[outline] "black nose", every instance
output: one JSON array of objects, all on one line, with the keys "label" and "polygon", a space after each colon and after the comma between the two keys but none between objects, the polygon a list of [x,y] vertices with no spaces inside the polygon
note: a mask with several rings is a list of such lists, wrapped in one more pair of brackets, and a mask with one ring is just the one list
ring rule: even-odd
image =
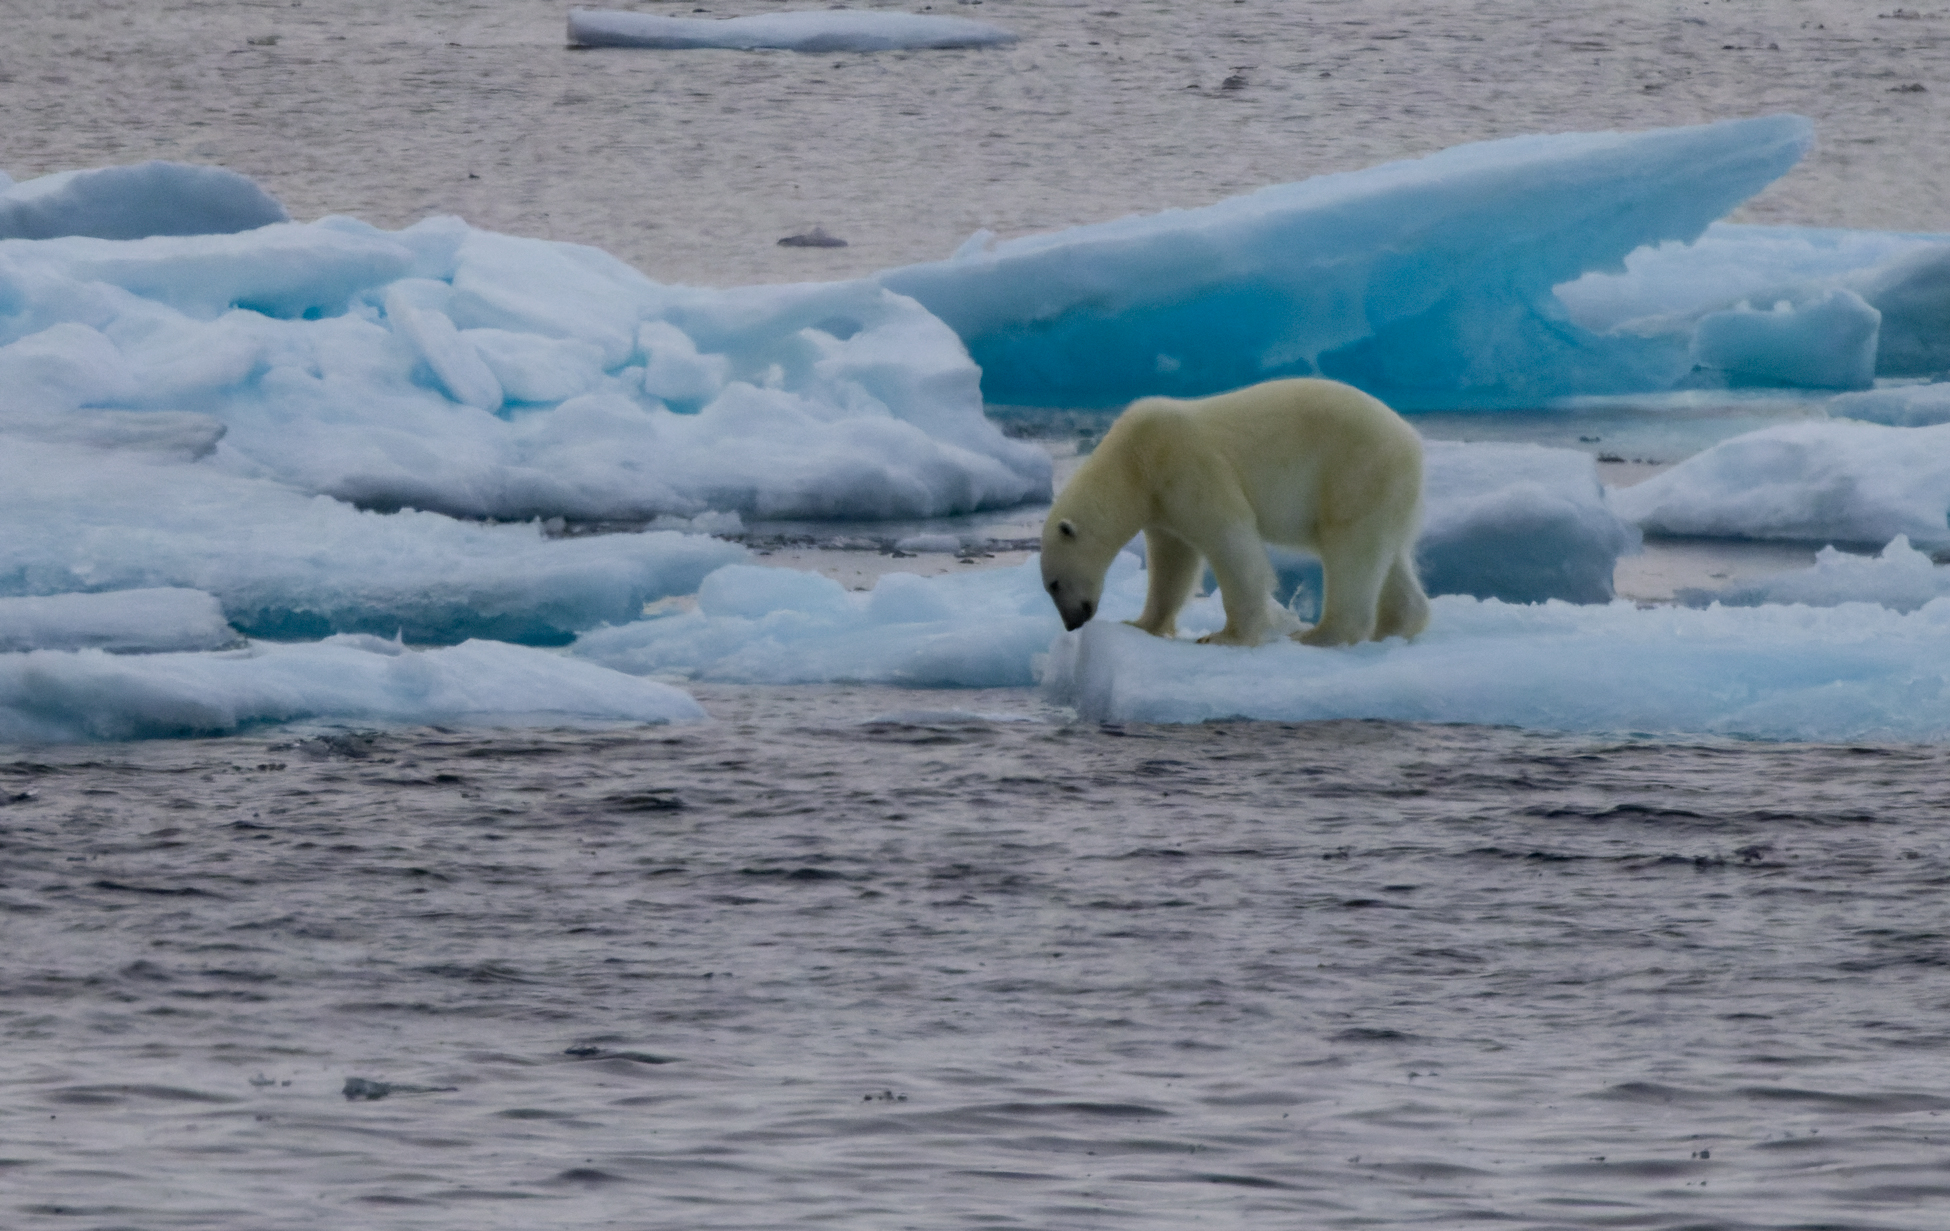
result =
[{"label": "black nose", "polygon": [[1092,602],[1084,602],[1074,609],[1066,608],[1062,609],[1061,613],[1064,625],[1067,631],[1074,631],[1090,620],[1096,609],[1096,604]]}]

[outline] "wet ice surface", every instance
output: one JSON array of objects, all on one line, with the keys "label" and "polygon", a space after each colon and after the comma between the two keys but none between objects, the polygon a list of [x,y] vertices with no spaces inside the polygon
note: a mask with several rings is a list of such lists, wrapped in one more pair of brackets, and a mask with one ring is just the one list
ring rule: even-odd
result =
[{"label": "wet ice surface", "polygon": [[684,729],[474,736],[427,731],[36,750],[0,756],[4,1218],[11,1226],[398,1227],[639,1227],[1183,1226],[1199,1218],[1292,1226],[1743,1227],[1922,1227],[1945,1195],[1944,884],[1950,856],[1939,822],[1946,749],[1600,742],[1491,729],[1368,723],[1103,728],[1071,724],[1018,693],[701,688],[718,723]]}]

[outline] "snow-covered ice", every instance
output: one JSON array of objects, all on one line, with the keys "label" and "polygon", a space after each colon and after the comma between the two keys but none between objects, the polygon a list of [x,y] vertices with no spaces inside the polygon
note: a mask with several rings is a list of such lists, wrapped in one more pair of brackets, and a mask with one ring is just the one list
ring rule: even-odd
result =
[{"label": "snow-covered ice", "polygon": [[1797,116],[1774,116],[1647,132],[1531,136],[1459,146],[1422,158],[1267,188],[1199,209],[1170,211],[996,243],[979,233],[949,260],[884,272],[881,283],[916,298],[957,330],[980,365],[989,401],[1040,406],[1104,406],[1149,394],[1197,396],[1280,376],[1325,375],[1349,381],[1400,407],[1529,406],[1563,394],[1666,390],[1690,375],[1689,338],[1593,332],[1575,324],[1552,289],[1594,270],[1617,269],[1640,246],[1695,238],[1713,221],[1794,165],[1812,140],[1812,124]]},{"label": "snow-covered ice", "polygon": [[1938,600],[1908,615],[1863,602],[1836,607],[1641,608],[1623,601],[1604,606],[1516,605],[1452,596],[1435,599],[1431,627],[1418,639],[1323,650],[1285,641],[1246,650],[1156,639],[1127,626],[1098,620],[1056,640],[1046,670],[1047,695],[1093,721],[1178,723],[1233,718],[1291,721],[1350,719],[1507,724],[1536,729],[1664,735],[1704,734],[1784,740],[1939,740],[1950,737],[1950,600]]},{"label": "snow-covered ice", "polygon": [[0,653],[44,649],[71,650],[91,648],[120,653],[149,653],[229,648],[241,640],[225,617],[220,603],[210,594],[183,588],[149,588],[100,593],[76,593],[37,597],[0,597]]},{"label": "snow-covered ice", "polygon": [[1938,598],[1950,596],[1950,567],[1936,565],[1930,555],[1914,548],[1906,537],[1899,535],[1874,556],[1845,553],[1832,546],[1823,547],[1811,568],[1781,573],[1749,583],[1720,590],[1682,588],[1675,597],[1690,606],[1705,606],[1716,601],[1730,606],[1754,606],[1762,604],[1802,604],[1824,608],[1852,602],[1871,602],[1901,612],[1913,611]]},{"label": "snow-covered ice", "polygon": [[[881,576],[871,591],[851,592],[826,576],[786,569],[734,564],[705,578],[694,609],[582,634],[570,652],[624,671],[724,682],[771,684],[847,681],[934,687],[1008,687],[1034,683],[1037,662],[1062,626],[1042,586],[1039,562],[1034,558],[1015,568],[972,570],[931,577],[896,572]],[[1612,598],[1611,573],[1619,554],[1636,546],[1637,534],[1608,511],[1589,455],[1535,446],[1430,443],[1427,529],[1418,554],[1431,586],[1534,602],[1553,597],[1600,603]],[[1142,538],[1112,565],[1101,600],[1101,620],[1134,618],[1143,606]],[[1319,563],[1296,552],[1275,552],[1283,599],[1305,620],[1320,597]],[[1192,602],[1178,620],[1181,633],[1200,634],[1224,626],[1223,608],[1215,594]]]},{"label": "snow-covered ice", "polygon": [[1611,493],[1611,507],[1647,534],[1870,544],[1883,544],[1900,534],[1924,548],[1950,545],[1950,425],[1905,428],[1835,419],[1781,424],[1726,440],[1645,481]]},{"label": "snow-covered ice", "polygon": [[0,653],[0,743],[228,735],[255,725],[300,721],[371,724],[565,725],[595,721],[650,723],[699,720],[706,715],[684,691],[543,651],[486,640],[420,652],[370,635],[345,635],[302,645],[255,644],[233,652],[114,655],[95,650]]},{"label": "snow-covered ice", "polygon": [[[216,596],[228,620],[251,635],[291,638],[345,632],[402,635],[414,643],[445,643],[476,637],[559,644],[583,629],[636,618],[646,602],[692,591],[709,571],[745,557],[745,549],[720,539],[668,531],[549,539],[537,523],[485,525],[425,512],[375,513],[265,479],[226,473],[207,460],[188,461],[179,438],[140,435],[120,448],[103,448],[119,425],[141,430],[147,416],[125,414],[96,425],[96,444],[53,443],[0,434],[0,595],[34,595],[183,586]],[[195,444],[196,416],[181,415],[182,435]]]},{"label": "snow-covered ice", "polygon": [[61,172],[17,183],[0,176],[0,239],[44,239],[63,236],[87,236],[114,240],[239,232],[290,220],[283,206],[247,177],[219,167],[153,161],[137,164]]},{"label": "snow-covered ice", "polygon": [[1000,27],[970,19],[895,12],[799,10],[730,18],[673,17],[641,13],[571,9],[568,19],[568,41],[574,45],[668,49],[774,49],[816,53],[999,46],[1016,42],[1016,35]]},{"label": "snow-covered ice", "polygon": [[212,462],[236,474],[263,476],[375,509],[417,508],[475,517],[628,519],[716,510],[768,517],[923,518],[1011,505],[1048,496],[1050,463],[1041,448],[1008,439],[983,416],[978,372],[953,333],[917,305],[868,281],[712,290],[662,286],[592,248],[487,233],[443,217],[391,233],[342,217],[225,235],[111,241],[85,238],[0,242],[0,432],[11,418],[61,416],[78,409],[207,413],[228,428]]}]

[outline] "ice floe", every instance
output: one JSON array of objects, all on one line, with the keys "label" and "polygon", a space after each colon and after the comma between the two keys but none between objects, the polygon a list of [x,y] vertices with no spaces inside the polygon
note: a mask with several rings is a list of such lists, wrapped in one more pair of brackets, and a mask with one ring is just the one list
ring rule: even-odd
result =
[{"label": "ice floe", "polygon": [[1048,496],[1050,464],[1041,448],[1008,439],[983,416],[978,372],[953,333],[913,302],[867,281],[719,290],[661,286],[596,249],[482,232],[448,217],[389,233],[343,218],[222,235],[115,241],[79,238],[0,242],[0,434],[24,417],[44,422],[80,410],[202,412],[228,429],[212,464],[377,509],[415,508],[472,517],[624,519],[718,511],[767,517],[924,518],[1006,506]]},{"label": "ice floe", "polygon": [[1899,534],[1924,547],[1950,545],[1950,426],[1902,427],[1838,420],[1785,423],[1726,440],[1643,482],[1611,493],[1611,508],[1648,534],[1726,537],[1883,545]]},{"label": "ice floe", "polygon": [[1827,404],[1830,416],[1894,426],[1928,426],[1950,422],[1950,383],[1941,382],[1929,384],[1896,385],[1837,396]]},{"label": "ice floe", "polygon": [[114,655],[95,650],[0,653],[0,744],[226,735],[254,726],[308,720],[330,723],[379,724],[566,725],[590,722],[660,723],[703,719],[702,709],[682,690],[543,651],[485,640],[421,652],[371,636],[348,635],[291,646],[259,643],[233,652]]},{"label": "ice floe", "polygon": [[195,590],[176,588],[149,588],[100,593],[77,593],[38,597],[0,597],[0,653],[42,649],[72,650],[90,648],[120,653],[144,653],[228,649],[241,641],[215,597]]},{"label": "ice floe", "polygon": [[1177,210],[994,243],[978,234],[949,260],[888,271],[880,282],[917,299],[959,332],[980,366],[989,401],[1044,406],[1104,406],[1151,394],[1198,396],[1278,376],[1325,375],[1352,382],[1398,407],[1527,406],[1560,395],[1669,389],[1691,375],[1690,338],[1595,332],[1576,325],[1552,289],[1594,270],[1616,269],[1640,246],[1689,238],[1795,164],[1812,140],[1812,124],[1798,116],[1776,116],[1646,132],[1532,136],[1459,146],[1422,158],[1267,188],[1200,209]]},{"label": "ice floe", "polygon": [[641,13],[572,9],[568,17],[568,40],[573,45],[665,49],[775,49],[817,53],[998,46],[1016,42],[1016,35],[1000,27],[968,19],[896,12],[800,10],[730,18],[671,17]]},{"label": "ice floe", "polygon": [[1950,737],[1950,600],[1938,600],[1908,615],[1861,602],[1837,607],[1773,606],[1755,608],[1520,605],[1452,596],[1435,599],[1432,625],[1419,639],[1322,650],[1285,641],[1246,650],[1156,639],[1125,625],[1096,621],[1054,643],[1044,681],[1050,698],[1096,721],[1179,723],[1231,718],[1291,721],[1354,719],[1502,724],[1545,730],[1827,741],[1874,739],[1937,741]]},{"label": "ice floe", "polygon": [[114,240],[239,232],[290,220],[283,206],[249,178],[219,167],[152,161],[138,164],[61,172],[17,183],[0,176],[0,239],[44,239],[65,236],[87,236]]},{"label": "ice floe", "polygon": [[[183,587],[215,595],[228,622],[254,636],[292,638],[358,631],[428,644],[480,637],[558,645],[583,629],[635,619],[648,601],[693,591],[709,571],[745,557],[744,548],[709,536],[665,531],[550,539],[538,523],[482,524],[424,512],[378,514],[265,479],[232,474],[188,457],[214,430],[197,433],[198,416],[177,416],[178,435],[140,433],[148,417],[128,414],[94,424],[95,444],[56,443],[0,434],[0,596]],[[138,431],[122,448],[105,448],[120,426]]]}]

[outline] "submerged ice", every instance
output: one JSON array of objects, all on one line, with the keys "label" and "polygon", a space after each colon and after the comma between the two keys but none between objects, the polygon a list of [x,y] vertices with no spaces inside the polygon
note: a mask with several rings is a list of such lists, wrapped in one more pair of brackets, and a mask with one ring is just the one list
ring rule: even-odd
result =
[{"label": "submerged ice", "polygon": [[346,635],[318,642],[288,645],[258,644],[233,652],[112,655],[96,649],[0,654],[0,743],[227,735],[257,725],[309,720],[331,723],[391,724],[565,725],[584,722],[662,722],[699,720],[704,712],[689,695],[675,688],[538,650],[484,640],[424,652],[371,636]]}]

